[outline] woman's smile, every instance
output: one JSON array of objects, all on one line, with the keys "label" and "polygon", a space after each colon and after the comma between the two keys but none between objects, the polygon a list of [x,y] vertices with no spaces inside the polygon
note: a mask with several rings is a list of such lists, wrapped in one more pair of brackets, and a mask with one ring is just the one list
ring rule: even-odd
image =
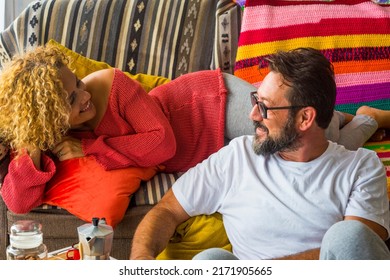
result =
[{"label": "woman's smile", "polygon": [[81,113],[85,112],[91,109],[92,106],[90,105],[93,105],[89,99],[88,102],[86,104],[85,108],[84,108],[79,112]]}]

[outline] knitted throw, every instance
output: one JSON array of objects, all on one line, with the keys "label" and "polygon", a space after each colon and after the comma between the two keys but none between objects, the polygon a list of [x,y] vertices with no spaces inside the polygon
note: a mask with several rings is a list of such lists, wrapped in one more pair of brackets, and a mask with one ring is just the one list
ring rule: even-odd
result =
[{"label": "knitted throw", "polygon": [[377,4],[371,1],[355,0],[336,0],[332,2],[305,1],[261,0],[246,0],[234,74],[258,86],[267,73],[267,66],[266,57],[278,50],[287,50],[299,47],[312,47],[320,50],[334,65],[336,76],[337,92],[336,109],[344,112],[355,113],[358,107],[364,104],[383,109],[390,110],[390,7]]},{"label": "knitted throw", "polygon": [[[333,64],[335,69],[337,89],[336,109],[344,112],[355,113],[358,107],[364,104],[383,109],[390,110],[390,6],[379,5],[380,1],[348,0],[336,0],[331,2],[313,1],[254,0],[253,0],[246,0],[234,74],[258,86],[268,71],[265,59],[271,54],[278,50],[287,50],[299,47],[312,47],[320,50]],[[377,143],[368,143],[364,146],[375,151],[386,167],[388,191],[390,200],[390,139]]]},{"label": "knitted throw", "polygon": [[386,137],[388,138],[384,141],[378,142],[369,142],[364,145],[364,147],[373,150],[377,153],[378,157],[380,158],[386,169],[387,183],[387,190],[389,199],[390,201],[390,137]]}]

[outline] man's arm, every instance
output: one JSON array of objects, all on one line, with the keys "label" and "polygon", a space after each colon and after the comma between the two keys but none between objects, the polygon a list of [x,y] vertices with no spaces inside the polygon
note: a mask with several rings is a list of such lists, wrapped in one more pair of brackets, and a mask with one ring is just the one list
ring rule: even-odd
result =
[{"label": "man's arm", "polygon": [[356,220],[361,222],[370,228],[376,233],[377,233],[380,238],[385,241],[388,237],[388,235],[387,231],[384,227],[377,223],[360,217],[354,216],[345,216],[344,220]]},{"label": "man's arm", "polygon": [[130,256],[130,259],[155,259],[158,254],[165,248],[178,225],[190,218],[190,217],[184,210],[175,197],[172,190],[170,189],[156,206],[148,212],[137,228],[133,239],[132,248]]}]

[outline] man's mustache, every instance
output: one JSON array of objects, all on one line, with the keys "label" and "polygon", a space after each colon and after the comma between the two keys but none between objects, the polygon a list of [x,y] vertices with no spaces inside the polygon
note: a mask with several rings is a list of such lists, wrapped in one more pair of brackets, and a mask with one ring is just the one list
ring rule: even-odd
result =
[{"label": "man's mustache", "polygon": [[261,123],[257,121],[253,121],[254,126],[255,128],[255,132],[257,128],[259,128],[266,132],[268,134],[269,131],[267,127]]}]

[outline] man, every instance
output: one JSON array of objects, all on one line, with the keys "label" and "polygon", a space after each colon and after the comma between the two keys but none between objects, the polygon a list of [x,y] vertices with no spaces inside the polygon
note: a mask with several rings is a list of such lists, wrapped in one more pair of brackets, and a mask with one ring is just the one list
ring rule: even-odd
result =
[{"label": "man", "polygon": [[332,117],[336,96],[336,88],[332,65],[318,50],[302,48],[288,52],[279,52],[269,59],[270,72],[264,79],[259,89],[250,96],[253,106],[250,116],[255,126],[255,135],[235,138],[227,146],[184,174],[158,204],[146,216],[139,226],[133,239],[132,259],[154,259],[166,246],[176,227],[191,216],[218,212],[222,214],[225,228],[233,249],[233,254],[219,250],[206,251],[201,258],[273,259],[277,258],[292,259],[378,259],[390,259],[390,254],[384,242],[389,237],[389,202],[387,196],[385,170],[374,152],[364,149],[349,151],[342,146],[326,140],[325,131]]}]

